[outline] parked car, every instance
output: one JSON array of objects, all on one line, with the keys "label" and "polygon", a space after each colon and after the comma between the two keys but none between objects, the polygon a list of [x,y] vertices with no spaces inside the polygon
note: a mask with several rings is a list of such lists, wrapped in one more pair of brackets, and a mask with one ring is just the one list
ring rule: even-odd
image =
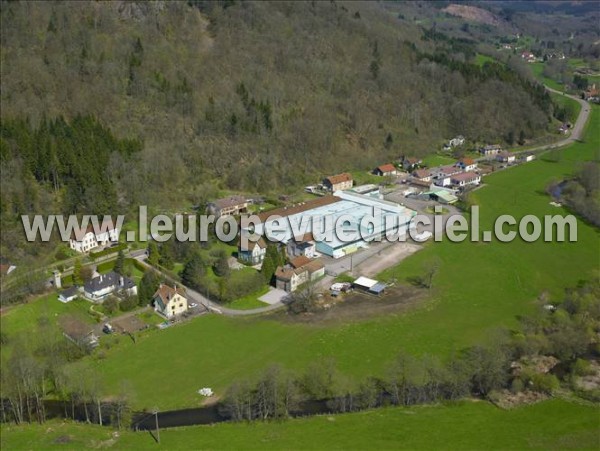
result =
[{"label": "parked car", "polygon": [[196,303],[191,303],[189,304],[190,308],[194,308],[198,307],[198,304]]}]

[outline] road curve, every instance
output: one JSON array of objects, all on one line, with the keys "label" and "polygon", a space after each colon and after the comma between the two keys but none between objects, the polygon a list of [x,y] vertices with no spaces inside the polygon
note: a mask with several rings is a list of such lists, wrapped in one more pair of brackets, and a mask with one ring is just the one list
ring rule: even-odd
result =
[{"label": "road curve", "polygon": [[253,309],[245,310],[230,309],[212,301],[197,291],[190,288],[184,285],[179,281],[157,268],[146,263],[146,255],[144,253],[135,256],[136,261],[137,260],[146,267],[160,273],[163,277],[172,283],[175,283],[185,289],[189,299],[202,305],[211,312],[231,316],[245,316],[261,314],[271,312],[284,306],[284,304],[280,302],[270,305]]}]

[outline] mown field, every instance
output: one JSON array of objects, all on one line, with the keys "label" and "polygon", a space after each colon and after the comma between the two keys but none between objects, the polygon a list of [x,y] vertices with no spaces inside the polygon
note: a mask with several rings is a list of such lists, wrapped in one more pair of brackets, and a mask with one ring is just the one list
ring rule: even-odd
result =
[{"label": "mown field", "polygon": [[[485,340],[495,328],[516,326],[516,316],[529,312],[536,298],[546,290],[558,301],[564,289],[594,275],[598,269],[598,231],[578,220],[578,243],[511,242],[471,243],[434,243],[381,275],[382,279],[405,281],[423,272],[423,265],[434,258],[442,262],[430,300],[411,312],[333,326],[322,326],[286,323],[267,318],[227,318],[213,315],[200,318],[187,324],[146,334],[135,344],[127,341],[105,352],[106,358],[94,363],[104,375],[110,390],[116,390],[122,380],[129,380],[134,390],[134,405],[139,408],[157,405],[164,409],[198,405],[201,401],[196,393],[201,386],[210,386],[220,394],[233,380],[253,376],[273,362],[295,369],[302,369],[311,361],[323,356],[335,356],[341,370],[349,376],[359,379],[372,374],[381,374],[400,349],[419,354],[429,353],[445,357],[465,347]],[[564,177],[573,172],[580,161],[598,158],[599,138],[594,131],[599,129],[599,109],[595,107],[587,141],[560,152],[559,161],[535,161],[485,178],[486,186],[475,192],[473,198],[481,207],[481,228],[490,228],[494,218],[501,214],[512,214],[519,218],[525,215],[568,214],[565,210],[550,206],[544,188],[551,179]]]},{"label": "mown field", "polygon": [[[403,408],[389,408],[335,416],[324,416],[267,423],[224,424],[160,430],[161,449],[433,449],[567,449],[597,449],[599,445],[597,411],[595,407],[558,400],[553,400],[508,411],[501,410],[488,403],[468,401],[454,404]],[[32,425],[27,427],[1,426],[1,444],[3,449],[80,449],[84,447],[122,449],[145,449],[158,446],[149,433],[122,431],[116,434],[110,428],[53,421],[44,425]]]}]

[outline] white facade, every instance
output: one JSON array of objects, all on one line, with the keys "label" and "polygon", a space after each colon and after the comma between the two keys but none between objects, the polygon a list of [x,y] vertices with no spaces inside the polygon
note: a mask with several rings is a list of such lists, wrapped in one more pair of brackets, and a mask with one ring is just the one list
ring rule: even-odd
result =
[{"label": "white facade", "polygon": [[96,235],[93,230],[88,230],[82,237],[73,236],[70,240],[70,245],[71,249],[82,253],[90,251],[99,246],[105,246],[112,242],[116,243],[118,240],[118,229],[116,227],[100,233]]}]

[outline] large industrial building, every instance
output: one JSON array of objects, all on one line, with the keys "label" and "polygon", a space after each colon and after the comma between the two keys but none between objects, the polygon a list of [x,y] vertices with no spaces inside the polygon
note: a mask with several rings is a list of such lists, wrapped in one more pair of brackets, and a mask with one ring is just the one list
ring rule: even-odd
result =
[{"label": "large industrial building", "polygon": [[260,215],[261,223],[254,226],[254,233],[265,235],[272,241],[287,243],[290,239],[309,233],[313,234],[317,252],[336,258],[339,258],[368,246],[369,242],[379,238],[406,234],[411,220],[417,213],[398,204],[373,197],[348,191],[337,191],[333,194],[296,205],[267,212]]}]

